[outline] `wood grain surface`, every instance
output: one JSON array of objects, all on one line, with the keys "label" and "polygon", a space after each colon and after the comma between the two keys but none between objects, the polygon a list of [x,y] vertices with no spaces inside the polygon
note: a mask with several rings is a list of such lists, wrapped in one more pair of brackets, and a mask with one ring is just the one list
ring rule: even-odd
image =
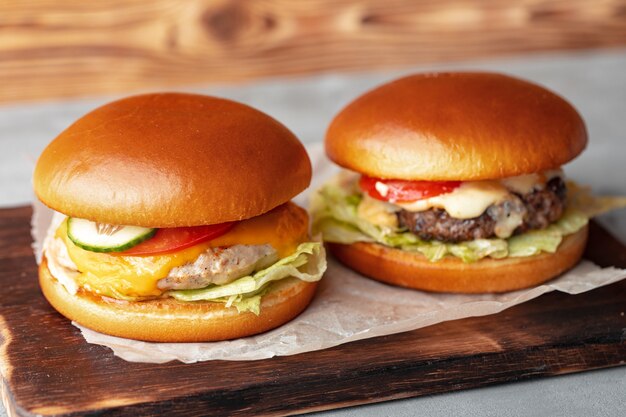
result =
[{"label": "wood grain surface", "polygon": [[626,0],[463,0],[305,0],[148,0],[92,2],[80,0],[51,1],[2,0],[0,6],[0,102],[5,102],[159,88],[217,82],[232,82],[262,77],[310,73],[331,70],[365,70],[533,51],[564,50],[626,45]]},{"label": "wood grain surface", "polygon": [[[321,351],[251,362],[212,361],[187,365],[176,362],[158,365],[126,362],[116,357],[106,348],[85,343],[77,329],[52,309],[40,294],[37,284],[37,272],[30,245],[30,207],[0,210],[0,309],[2,335],[1,364],[4,401],[11,416],[56,415],[60,416],[91,415],[123,416],[282,415],[438,393],[499,383],[620,365],[626,360],[625,318],[626,280],[576,297],[553,292],[495,315],[447,322],[415,331],[360,341]],[[600,265],[626,267],[626,248],[596,225],[592,225],[588,257]]]}]

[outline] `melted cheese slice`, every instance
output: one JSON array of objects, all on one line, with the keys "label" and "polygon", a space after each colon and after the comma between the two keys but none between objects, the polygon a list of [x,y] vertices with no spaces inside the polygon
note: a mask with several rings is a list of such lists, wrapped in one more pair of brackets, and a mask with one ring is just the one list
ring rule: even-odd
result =
[{"label": "melted cheese slice", "polygon": [[452,217],[460,219],[467,219],[480,216],[490,205],[501,201],[509,195],[509,191],[498,181],[475,181],[471,182],[464,182],[452,192],[413,202],[403,203],[397,202],[395,204],[409,211],[424,211],[434,207],[443,209]]},{"label": "melted cheese slice", "polygon": [[547,180],[553,177],[563,175],[559,169],[538,174],[532,174],[506,178],[499,180],[472,181],[464,182],[452,192],[413,202],[394,202],[398,206],[409,211],[416,212],[428,210],[432,208],[440,208],[445,210],[452,218],[465,219],[479,217],[490,205],[499,203],[509,197],[511,192],[522,194],[530,193],[536,188],[544,187]]},{"label": "melted cheese slice", "polygon": [[539,184],[545,182],[545,177],[541,174],[528,174],[530,175],[525,175],[507,178],[501,180],[501,182],[506,188],[519,194],[526,194],[532,192],[535,187]]},{"label": "melted cheese slice", "polygon": [[289,202],[280,206],[265,214],[238,223],[227,233],[210,242],[211,247],[228,246],[237,244],[254,245],[269,244],[278,252],[280,259],[294,252],[299,244],[308,239],[308,215],[306,211],[293,203]]},{"label": "melted cheese slice", "polygon": [[68,237],[66,222],[63,222],[57,231],[56,236],[64,241],[70,258],[75,264],[79,273],[74,278],[78,286],[95,293],[115,298],[125,297],[153,297],[161,295],[163,291],[157,287],[157,281],[166,277],[171,269],[194,261],[210,247],[220,247],[238,244],[254,245],[259,244],[270,244],[277,250],[281,258],[294,252],[299,243],[306,241],[308,237],[308,216],[305,210],[290,202],[288,202],[263,215],[237,223],[230,231],[214,240],[196,245],[174,253],[151,256],[123,256],[87,251],[75,245]]}]

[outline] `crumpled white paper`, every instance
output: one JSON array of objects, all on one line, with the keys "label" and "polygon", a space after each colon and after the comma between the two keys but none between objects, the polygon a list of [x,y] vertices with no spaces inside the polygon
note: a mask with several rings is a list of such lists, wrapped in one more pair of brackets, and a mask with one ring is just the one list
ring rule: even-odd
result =
[{"label": "crumpled white paper", "polygon": [[[529,289],[502,294],[468,295],[436,294],[397,288],[370,280],[342,266],[330,258],[329,265],[316,297],[308,308],[299,317],[277,329],[260,335],[236,340],[210,343],[154,343],[131,340],[101,334],[77,325],[87,342],[106,346],[112,349],[114,354],[128,361],[159,363],[177,360],[187,363],[210,360],[254,360],[294,354],[323,349],[358,340],[412,330],[442,322],[467,317],[494,314],[554,290],[576,295],[626,278],[626,270],[611,268],[601,268],[587,261],[582,261],[577,267],[549,283]],[[337,169],[325,157],[320,143],[307,147],[313,164],[314,179],[310,190],[317,189],[322,182],[336,173]],[[42,242],[52,217],[52,211],[36,201],[34,206],[33,225],[34,248],[39,262]],[[308,190],[294,200],[301,205],[307,207]]]}]

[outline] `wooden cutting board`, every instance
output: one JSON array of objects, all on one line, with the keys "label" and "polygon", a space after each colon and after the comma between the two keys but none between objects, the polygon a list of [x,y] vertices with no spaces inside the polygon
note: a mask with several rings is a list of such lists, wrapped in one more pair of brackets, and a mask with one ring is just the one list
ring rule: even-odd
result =
[{"label": "wooden cutting board", "polygon": [[[0,210],[0,311],[2,335],[1,367],[3,400],[11,416],[57,415],[61,416],[92,415],[136,416],[169,415],[186,416],[215,415],[285,415],[416,396],[620,365],[626,362],[626,281],[575,296],[553,292],[495,315],[447,322],[415,331],[360,341],[321,351],[251,362],[212,361],[187,365],[175,362],[161,365],[129,363],[117,358],[106,348],[86,343],[77,329],[52,309],[38,291],[36,265],[32,254],[29,222],[31,214],[30,207]],[[626,248],[597,225],[592,224],[587,258],[602,266],[626,267]]]}]

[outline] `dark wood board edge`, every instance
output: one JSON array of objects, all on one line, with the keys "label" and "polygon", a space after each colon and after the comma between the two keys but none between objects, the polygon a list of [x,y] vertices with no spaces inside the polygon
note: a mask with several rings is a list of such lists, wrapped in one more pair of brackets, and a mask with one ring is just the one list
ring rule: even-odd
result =
[{"label": "dark wood board edge", "polygon": [[[56,415],[145,415],[199,415],[189,409],[212,410],[217,414],[226,413],[230,415],[287,415],[295,413],[316,411],[452,391],[534,378],[623,365],[626,358],[626,335],[612,335],[613,339],[593,338],[582,340],[575,345],[553,345],[533,346],[531,350],[525,349],[500,353],[474,355],[470,359],[475,367],[501,363],[505,359],[510,363],[517,363],[519,367],[492,374],[487,379],[477,379],[476,375],[464,375],[458,370],[460,362],[469,360],[467,356],[440,361],[433,361],[400,368],[396,366],[371,368],[348,375],[331,392],[323,391],[329,381],[323,378],[309,381],[297,387],[297,392],[290,392],[283,396],[284,387],[269,384],[252,386],[224,393],[218,398],[201,394],[189,397],[184,396],[120,407],[106,407],[87,413],[65,413]],[[1,391],[10,416],[30,416],[35,415],[17,406],[6,384]],[[589,256],[597,263],[604,266],[624,262],[624,257],[616,259],[614,251],[599,250],[599,255]],[[612,239],[607,231],[592,223],[593,233],[600,233],[608,239]],[[455,378],[427,380],[438,373],[447,375],[456,372]],[[382,373],[390,377],[383,385],[378,377]],[[585,357],[591,346],[594,353],[593,361]],[[246,399],[246,407],[241,407],[240,398]],[[23,213],[30,208],[17,208]],[[380,391],[386,391],[385,395],[380,395]],[[268,403],[267,398],[275,399]],[[324,394],[320,400],[320,391]],[[316,395],[312,398],[313,390]]]},{"label": "dark wood board edge", "polygon": [[[501,354],[474,355],[468,368],[467,356],[446,361],[403,368],[376,369],[334,382],[332,391],[325,390],[329,381],[325,379],[300,384],[296,390],[287,390],[282,386],[261,386],[230,392],[218,397],[208,397],[204,395],[189,396],[88,412],[63,414],[67,417],[82,416],[98,416],[105,412],[107,416],[153,416],[174,415],[183,417],[203,415],[197,410],[211,410],[210,415],[226,415],[239,417],[252,416],[284,416],[321,411],[443,393],[551,376],[562,375],[623,365],[626,357],[626,344],[612,345],[586,340],[581,346],[545,346],[529,351],[523,350]],[[500,364],[505,359],[520,365],[515,368],[509,368],[502,372],[482,378],[474,372],[481,367],[493,369],[493,364]],[[454,379],[437,379],[436,374],[458,374]],[[598,355],[590,361],[588,355],[591,346]],[[22,417],[34,417],[35,414],[18,414]],[[615,363],[607,363],[607,358],[615,358]],[[387,375],[385,380],[378,378],[383,372]],[[244,405],[239,402],[242,397],[248,399]]]}]

